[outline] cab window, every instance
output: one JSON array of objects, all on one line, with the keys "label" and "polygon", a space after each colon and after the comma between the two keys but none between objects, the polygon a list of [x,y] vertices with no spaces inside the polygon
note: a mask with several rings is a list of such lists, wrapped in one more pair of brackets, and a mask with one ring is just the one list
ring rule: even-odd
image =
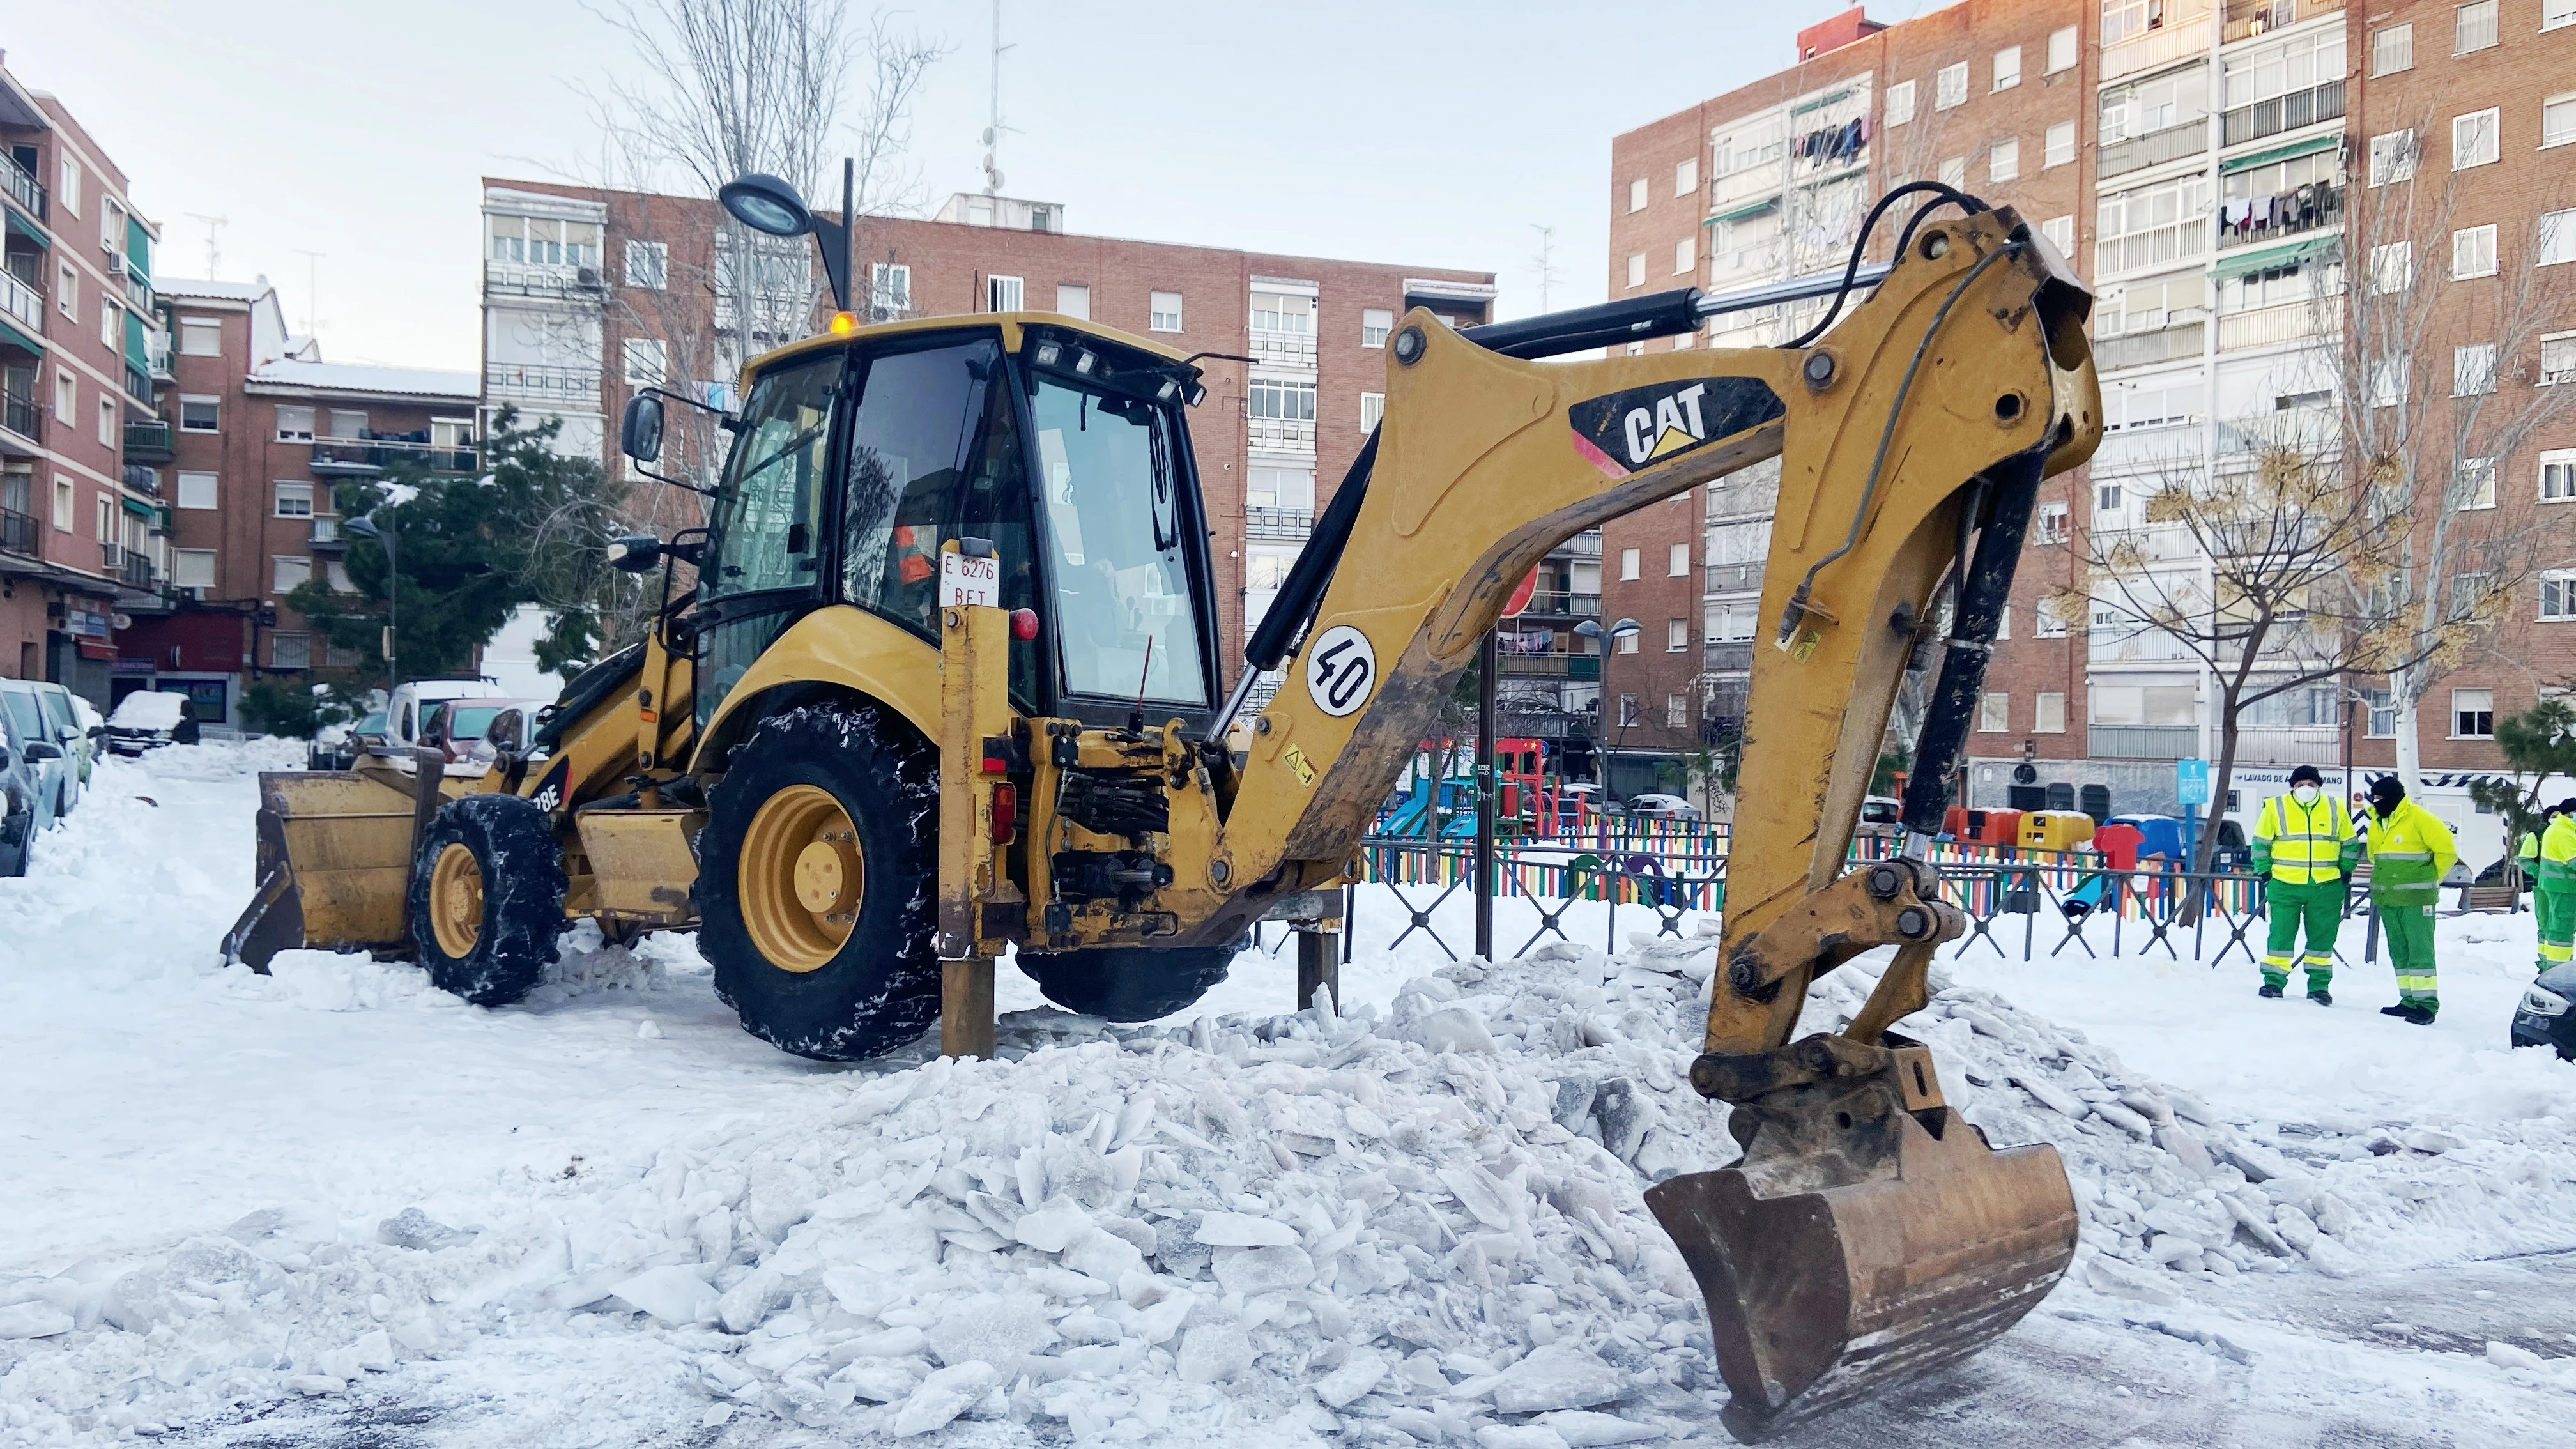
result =
[{"label": "cab window", "polygon": [[1056,610],[1057,646],[1067,692],[1195,705],[1208,703],[1187,566],[1175,431],[1165,409],[1144,400],[1078,387],[1041,372],[1033,375],[1032,414]]},{"label": "cab window", "polygon": [[770,372],[756,382],[742,412],[744,430],[731,450],[727,475],[716,501],[719,562],[703,579],[707,595],[717,597],[770,590],[811,589],[817,582],[823,544],[820,534],[831,406],[844,370],[841,353],[823,353]]}]

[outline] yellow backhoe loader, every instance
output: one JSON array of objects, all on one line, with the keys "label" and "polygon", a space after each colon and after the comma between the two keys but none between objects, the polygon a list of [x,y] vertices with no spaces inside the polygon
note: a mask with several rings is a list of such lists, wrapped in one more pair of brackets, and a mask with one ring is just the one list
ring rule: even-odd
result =
[{"label": "yellow backhoe loader", "polygon": [[[1695,1088],[1731,1106],[1738,1163],[1665,1181],[1646,1195],[1707,1294],[1732,1431],[1745,1439],[1974,1351],[2030,1310],[2071,1261],[2078,1219],[2061,1162],[2047,1145],[1996,1151],[1945,1103],[1929,1052],[1891,1029],[1925,1002],[1927,963],[1964,925],[1927,860],[2041,479],[2084,462],[2101,432],[2084,288],[2029,224],[1933,182],[1882,199],[1841,272],[1727,298],[1690,291],[1455,332],[1417,309],[1389,337],[1386,411],[1251,641],[1241,687],[1221,696],[1216,603],[1187,416],[1204,391],[1191,357],[1066,315],[1007,313],[835,328],[750,362],[706,529],[612,545],[620,567],[662,570],[664,606],[645,641],[584,673],[535,718],[496,720],[492,768],[477,781],[378,756],[351,773],[262,776],[261,888],[226,947],[255,966],[290,944],[414,952],[438,985],[485,1004],[527,992],[569,918],[619,931],[689,926],[746,1029],[789,1051],[826,1059],[881,1054],[939,1023],[945,1051],[991,1054],[993,963],[1009,952],[1059,1005],[1130,1021],[1179,1010],[1215,982],[1252,922],[1296,922],[1312,990],[1360,834],[1522,577],[1574,533],[1768,459],[1782,466],[1743,754],[1720,959]],[[1935,672],[1895,858],[1847,871],[1847,845],[1908,664]],[[1688,333],[1728,308],[1831,296],[1813,331],[1779,349],[1628,352],[1629,341]],[[848,236],[773,178],[749,177],[723,193],[736,218],[774,235],[816,234],[845,306]],[[1791,1040],[1811,979],[1882,946],[1894,959],[1846,1032]],[[642,467],[659,460],[666,399],[647,392],[627,410],[621,442]],[[1890,262],[1861,263],[1881,216],[1904,217]],[[1256,711],[1247,693],[1266,670],[1285,676]]]}]

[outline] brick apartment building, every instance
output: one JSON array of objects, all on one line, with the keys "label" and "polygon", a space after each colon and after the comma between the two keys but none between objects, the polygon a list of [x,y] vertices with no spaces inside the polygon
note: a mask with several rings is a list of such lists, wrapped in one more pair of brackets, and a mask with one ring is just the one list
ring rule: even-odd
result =
[{"label": "brick apartment building", "polygon": [[[2364,19],[2335,0],[1968,0],[1902,24],[1881,27],[1854,8],[1801,33],[1798,64],[1613,141],[1611,295],[1696,284],[1713,291],[1839,266],[1865,207],[1900,180],[1935,177],[2022,211],[2096,287],[2095,339],[2110,434],[2090,467],[2046,486],[1972,744],[1971,799],[2001,806],[2015,764],[2031,763],[2043,783],[2109,783],[2119,810],[2172,809],[2174,758],[2215,755],[2215,688],[2170,644],[2108,605],[2081,563],[2095,531],[2153,533],[2140,506],[2161,475],[2252,466],[2252,449],[2292,422],[2329,417],[2349,378],[2381,371],[2347,321],[2345,259],[2369,252],[2407,274],[2391,288],[2443,287],[2403,377],[2429,431],[2445,430],[2483,378],[2510,409],[2576,376],[2576,289],[2545,271],[2576,259],[2565,145],[2576,141],[2576,0],[2399,3]],[[1753,473],[1607,528],[1603,612],[1643,627],[1605,667],[1615,746],[1666,754],[1733,731],[1757,634],[1773,475]],[[2495,768],[2492,722],[2576,673],[2576,586],[2553,570],[2532,583],[2497,632],[2425,695],[2421,754],[2428,771]],[[2240,763],[2394,764],[2384,679],[2357,678],[2277,695],[2247,720]],[[2576,565],[2576,534],[2551,508],[2576,498],[2576,407],[2487,468],[2487,498],[2527,519],[2552,561]],[[1819,303],[1713,319],[1710,335],[1647,346],[1774,346],[1810,323]],[[2553,312],[2512,358],[2480,351],[2516,305]],[[2439,212],[2444,231],[2391,254],[2386,218]],[[2058,598],[2090,595],[2084,617],[2059,618]]]},{"label": "brick apartment building", "polygon": [[[1059,204],[961,193],[929,220],[867,218],[860,225],[855,301],[875,320],[1016,310],[1053,311],[1090,319],[1184,350],[1251,357],[1205,359],[1208,397],[1190,418],[1204,486],[1224,638],[1247,638],[1383,404],[1386,337],[1401,311],[1422,304],[1459,327],[1491,320],[1493,273],[1293,257],[1067,233]],[[560,419],[559,449],[600,457],[631,390],[654,383],[723,401],[743,357],[809,333],[827,308],[810,240],[742,239],[711,201],[486,178],[484,194],[484,417],[513,406],[528,420]],[[641,486],[638,510],[659,526],[693,521],[691,501],[671,490]]]},{"label": "brick apartment building", "polygon": [[125,177],[56,97],[28,89],[0,63],[0,348],[0,676],[57,681],[107,708],[117,620],[160,609],[162,499],[150,464],[166,456],[167,440],[156,416],[155,386],[166,377],[166,335],[154,311],[151,264],[157,229],[130,204]]},{"label": "brick apartment building", "polygon": [[114,693],[153,688],[194,696],[199,719],[238,722],[244,688],[259,678],[303,679],[315,668],[354,666],[355,654],[332,650],[284,602],[284,595],[313,576],[346,584],[340,561],[347,546],[335,504],[335,484],[375,477],[400,458],[416,461],[436,472],[463,473],[474,468],[478,379],[468,373],[328,363],[312,339],[289,334],[275,288],[263,277],[250,283],[164,279],[159,292],[175,342],[167,392],[171,435],[154,478],[157,495],[167,500],[167,608],[132,618],[115,636]]}]

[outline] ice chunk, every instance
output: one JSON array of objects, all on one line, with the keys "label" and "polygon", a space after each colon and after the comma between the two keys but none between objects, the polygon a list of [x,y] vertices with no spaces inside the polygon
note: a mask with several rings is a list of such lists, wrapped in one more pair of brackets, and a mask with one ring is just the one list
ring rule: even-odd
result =
[{"label": "ice chunk", "polygon": [[1567,1449],[1567,1441],[1552,1429],[1534,1424],[1521,1426],[1489,1425],[1476,1429],[1476,1440],[1481,1449]]},{"label": "ice chunk", "polygon": [[1311,1257],[1301,1248],[1290,1246],[1219,1248],[1214,1252],[1214,1271],[1219,1282],[1227,1291],[1250,1295],[1305,1287],[1315,1279],[1316,1267]]},{"label": "ice chunk", "polygon": [[1023,1214],[1013,1226],[1013,1236],[1020,1242],[1047,1252],[1060,1252],[1094,1227],[1092,1218],[1078,1203],[1069,1198],[1057,1198],[1034,1210]]},{"label": "ice chunk", "polygon": [[1056,1340],[1041,1298],[1026,1294],[986,1294],[951,1300],[941,1305],[942,1316],[926,1329],[930,1347],[943,1364],[951,1367],[978,1360],[1004,1372],[1016,1371],[1021,1359]]},{"label": "ice chunk", "polygon": [[2215,1173],[2216,1166],[2205,1144],[2187,1129],[2174,1122],[2168,1109],[2167,1120],[2153,1127],[2152,1139],[2156,1145],[2172,1155],[2197,1176],[2206,1177]]},{"label": "ice chunk", "polygon": [[373,1372],[389,1372],[397,1366],[389,1333],[379,1329],[362,1334],[351,1347],[350,1352],[358,1368]]},{"label": "ice chunk", "polygon": [[449,1227],[429,1217],[424,1210],[414,1205],[379,1223],[377,1233],[379,1241],[392,1246],[423,1251],[434,1251],[470,1241],[473,1234]]},{"label": "ice chunk", "polygon": [[2222,1138],[2218,1151],[2220,1160],[2236,1167],[2253,1183],[2261,1183],[2289,1176],[2295,1171],[2280,1154],[2257,1143]]},{"label": "ice chunk", "polygon": [[740,1335],[759,1325],[783,1299],[785,1294],[782,1276],[773,1268],[761,1267],[756,1269],[721,1295],[717,1305],[717,1313],[727,1332]]},{"label": "ice chunk", "polygon": [[986,1396],[1000,1380],[1001,1373],[989,1363],[974,1360],[934,1371],[909,1395],[895,1416],[893,1432],[901,1438],[941,1429]]},{"label": "ice chunk", "polygon": [[[1183,1336],[1173,1370],[1188,1384],[1213,1384],[1230,1380],[1250,1368],[1256,1355],[1248,1333],[1237,1321],[1215,1320],[1192,1325]],[[1271,1252],[1296,1250],[1244,1249],[1239,1252]]]},{"label": "ice chunk", "polygon": [[2506,1369],[2540,1370],[2545,1367],[2544,1361],[2536,1354],[2507,1342],[2490,1340],[2485,1344],[2485,1356],[2492,1365]]},{"label": "ice chunk", "polygon": [[1212,1212],[1204,1215],[1195,1232],[1196,1241],[1211,1247],[1254,1247],[1295,1246],[1300,1243],[1300,1236],[1293,1227],[1267,1218],[1232,1212]]},{"label": "ice chunk", "polygon": [[47,1303],[30,1301],[0,1307],[0,1340],[44,1338],[70,1331],[76,1326],[73,1317]]},{"label": "ice chunk", "polygon": [[675,1264],[652,1268],[621,1281],[611,1291],[611,1295],[633,1309],[673,1324],[689,1324],[714,1317],[720,1296],[702,1276],[703,1265]]},{"label": "ice chunk", "polygon": [[1319,1399],[1331,1408],[1340,1409],[1372,1391],[1385,1377],[1390,1362],[1384,1356],[1368,1350],[1361,1350],[1351,1354],[1345,1362],[1316,1382],[1313,1387]]},{"label": "ice chunk", "polygon": [[1421,1042],[1432,1051],[1492,1055],[1499,1049],[1481,1018],[1462,1007],[1451,1006],[1429,1013],[1418,1024],[1417,1029]]},{"label": "ice chunk", "polygon": [[1132,1242],[1104,1228],[1094,1227],[1070,1244],[1059,1257],[1063,1267],[1108,1284],[1143,1266],[1143,1256]]},{"label": "ice chunk", "polygon": [[1571,1449],[1606,1449],[1611,1446],[1664,1438],[1665,1430],[1659,1426],[1623,1419],[1611,1414],[1584,1410],[1567,1410],[1542,1415],[1536,1422],[1555,1431]]},{"label": "ice chunk", "polygon": [[1497,1411],[1508,1414],[1586,1408],[1621,1398],[1627,1387],[1616,1369],[1577,1345],[1562,1342],[1537,1348],[1516,1364],[1494,1391],[1493,1401]]},{"label": "ice chunk", "polygon": [[2107,1258],[2096,1258],[2087,1270],[2088,1277],[2096,1289],[2107,1294],[2163,1306],[2173,1306],[2181,1301],[2179,1292],[2167,1283],[2142,1275]]}]

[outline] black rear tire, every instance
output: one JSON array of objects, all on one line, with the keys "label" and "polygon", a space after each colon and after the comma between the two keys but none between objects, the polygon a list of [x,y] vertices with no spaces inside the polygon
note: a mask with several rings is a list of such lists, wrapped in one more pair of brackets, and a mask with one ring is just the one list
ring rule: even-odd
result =
[{"label": "black rear tire", "polygon": [[[550,818],[543,809],[520,797],[490,793],[467,795],[442,807],[433,819],[415,859],[407,900],[413,942],[433,984],[478,1006],[495,1007],[516,1002],[537,984],[545,967],[556,958],[558,936],[567,923],[562,911],[567,882]],[[435,864],[451,846],[470,852],[482,885],[482,910],[471,948],[455,954],[442,945],[433,920],[432,881]]]},{"label": "black rear tire", "polygon": [[[717,995],[736,1010],[746,1031],[788,1052],[816,1060],[857,1060],[881,1055],[912,1041],[939,1018],[941,972],[932,943],[938,792],[935,754],[906,721],[873,704],[830,704],[801,707],[762,721],[733,753],[728,771],[709,795],[709,823],[699,838],[700,951],[712,964]],[[746,916],[744,871],[747,839],[764,804],[795,787],[819,789],[834,800],[853,828],[860,881],[846,940],[811,969],[790,970],[765,955]]]},{"label": "black rear tire", "polygon": [[1157,949],[1135,947],[1094,949],[1048,954],[1022,953],[1016,958],[1020,970],[1036,982],[1045,998],[1066,1010],[1119,1022],[1149,1021],[1187,1008],[1228,977],[1234,946]]}]

